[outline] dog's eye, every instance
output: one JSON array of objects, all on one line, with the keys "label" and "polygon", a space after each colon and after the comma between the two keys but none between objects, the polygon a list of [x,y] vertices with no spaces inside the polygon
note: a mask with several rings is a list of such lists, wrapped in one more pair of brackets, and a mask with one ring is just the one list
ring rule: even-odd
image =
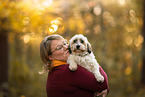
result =
[{"label": "dog's eye", "polygon": [[81,40],[81,43],[85,43],[84,42],[81,38],[80,42]]},{"label": "dog's eye", "polygon": [[78,41],[76,40],[72,41],[75,43]]}]

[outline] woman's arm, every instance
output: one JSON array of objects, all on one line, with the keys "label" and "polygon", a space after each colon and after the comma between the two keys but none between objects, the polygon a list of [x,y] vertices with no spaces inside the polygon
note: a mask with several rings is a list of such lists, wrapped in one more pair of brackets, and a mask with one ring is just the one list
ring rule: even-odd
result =
[{"label": "woman's arm", "polygon": [[104,82],[103,83],[97,82],[97,81],[94,75],[90,72],[84,68],[80,66],[79,65],[77,71],[73,72],[72,76],[73,76],[74,79],[72,81],[73,85],[80,88],[91,91],[96,92],[100,92],[106,89],[107,89],[108,93],[109,92],[108,79],[106,74],[102,68],[100,66],[100,72],[102,75],[103,77],[104,75]]},{"label": "woman's arm", "polygon": [[[107,93],[109,93],[109,87],[107,74],[105,72],[100,65],[100,72],[104,77],[105,79],[103,83],[105,84],[103,85],[107,85],[104,87],[108,87],[105,89],[107,89]],[[103,90],[102,89],[102,91],[103,91]]]}]

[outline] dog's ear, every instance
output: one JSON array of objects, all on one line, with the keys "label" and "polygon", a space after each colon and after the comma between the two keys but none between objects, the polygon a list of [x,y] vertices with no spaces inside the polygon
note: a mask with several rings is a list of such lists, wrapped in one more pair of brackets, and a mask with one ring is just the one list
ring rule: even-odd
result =
[{"label": "dog's ear", "polygon": [[92,51],[91,44],[89,43],[87,43],[87,52],[90,54]]},{"label": "dog's ear", "polygon": [[71,48],[69,43],[68,49],[70,54],[72,53]]}]

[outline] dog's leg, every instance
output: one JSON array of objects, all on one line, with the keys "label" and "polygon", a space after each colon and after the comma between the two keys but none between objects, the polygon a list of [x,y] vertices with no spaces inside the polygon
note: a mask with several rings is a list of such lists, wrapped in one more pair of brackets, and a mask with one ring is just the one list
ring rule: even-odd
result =
[{"label": "dog's leg", "polygon": [[70,56],[67,61],[67,62],[69,65],[69,69],[72,71],[76,71],[78,66],[77,65],[77,64],[74,59],[75,56],[70,55]]},{"label": "dog's leg", "polygon": [[96,79],[97,79],[98,82],[104,82],[104,78],[101,74],[99,70],[99,64],[97,63],[95,63],[94,70],[93,69],[93,74],[94,74]]},{"label": "dog's leg", "polygon": [[76,71],[78,66],[77,66],[76,62],[72,60],[69,64],[69,69],[72,71]]},{"label": "dog's leg", "polygon": [[104,82],[104,78],[101,74],[100,72],[96,71],[95,73],[94,71],[95,78],[96,78],[98,82]]}]

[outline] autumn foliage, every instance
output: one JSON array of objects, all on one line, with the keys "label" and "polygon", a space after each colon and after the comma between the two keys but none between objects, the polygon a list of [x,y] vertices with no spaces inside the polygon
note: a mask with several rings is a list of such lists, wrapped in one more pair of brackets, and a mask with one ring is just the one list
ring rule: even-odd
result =
[{"label": "autumn foliage", "polygon": [[[46,82],[47,74],[40,75],[38,72],[42,70],[43,65],[40,58],[39,51],[39,47],[40,43],[45,36],[52,34],[59,34],[63,36],[68,40],[74,35],[79,33],[83,34],[87,37],[91,44],[96,58],[102,67],[108,75],[109,80],[110,92],[107,97],[145,97],[144,88],[141,83],[141,73],[143,64],[142,59],[142,46],[144,39],[142,35],[143,19],[143,0],[0,0],[0,34],[8,37],[8,67],[8,97],[46,97],[45,86]],[[0,91],[0,97],[3,97],[3,92]],[[0,64],[2,68],[3,64]]]}]

